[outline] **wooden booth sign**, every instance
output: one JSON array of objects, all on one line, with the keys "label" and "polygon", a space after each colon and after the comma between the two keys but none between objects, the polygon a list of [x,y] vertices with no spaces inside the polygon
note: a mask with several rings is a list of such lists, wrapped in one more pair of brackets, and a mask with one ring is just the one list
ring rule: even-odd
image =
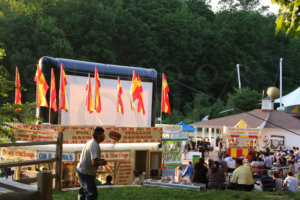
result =
[{"label": "wooden booth sign", "polygon": [[[55,141],[57,138],[58,132],[63,132],[63,142],[73,144],[81,144],[85,143],[92,138],[92,136],[95,126],[72,126],[36,125],[14,125],[14,136],[17,141]],[[162,140],[162,128],[129,128],[103,127],[105,131],[106,139],[103,143],[138,143],[161,142]],[[119,141],[115,141],[111,135],[111,131],[117,134]]]},{"label": "wooden booth sign", "polygon": [[36,151],[35,149],[17,148],[13,147],[15,148],[8,147],[10,148],[1,148],[1,158],[8,160],[23,160],[21,161],[30,160],[35,160],[36,158]]}]

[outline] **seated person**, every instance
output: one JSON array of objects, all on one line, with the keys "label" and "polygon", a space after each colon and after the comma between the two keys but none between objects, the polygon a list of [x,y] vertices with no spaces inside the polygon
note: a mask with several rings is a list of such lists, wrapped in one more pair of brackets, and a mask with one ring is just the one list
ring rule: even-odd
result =
[{"label": "seated person", "polygon": [[274,181],[275,179],[275,191],[282,191],[283,180],[280,178],[279,177],[278,173],[274,173],[273,176]]},{"label": "seated person", "polygon": [[299,191],[299,183],[297,178],[293,176],[293,172],[288,172],[287,177],[284,181],[284,185],[282,186],[287,187],[288,190],[291,191],[296,192],[294,191]]},{"label": "seated person", "polygon": [[111,175],[107,175],[106,178],[106,183],[102,185],[105,185],[103,186],[108,185],[115,185],[111,183],[112,179],[112,176]]},{"label": "seated person", "polygon": [[268,176],[268,174],[267,170],[263,170],[262,174],[261,183],[260,185],[264,192],[265,191],[274,191],[275,185],[275,181],[272,177]]},{"label": "seated person", "polygon": [[140,185],[141,183],[140,184],[139,174],[137,170],[134,170],[133,173],[134,177],[134,181],[133,181],[132,185]]},{"label": "seated person", "polygon": [[243,165],[243,161],[240,159],[236,159],[236,169],[233,171],[232,178],[228,187],[228,189],[234,190],[238,190],[249,191],[253,190],[254,186],[254,182],[251,171],[249,167],[245,165]]}]

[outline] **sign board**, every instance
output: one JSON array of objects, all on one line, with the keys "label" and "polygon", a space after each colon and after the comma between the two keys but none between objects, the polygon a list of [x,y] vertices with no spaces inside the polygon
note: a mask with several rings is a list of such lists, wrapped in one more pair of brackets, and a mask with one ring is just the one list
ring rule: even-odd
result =
[{"label": "sign board", "polygon": [[[48,159],[54,158],[56,157],[56,153],[54,152],[38,152],[37,155],[37,159],[43,160]],[[74,162],[75,160],[75,153],[63,153],[62,156],[62,160],[65,161],[70,162]]]},{"label": "sign board", "polygon": [[261,138],[262,133],[262,129],[260,128],[244,128],[228,127],[224,126],[224,131],[223,133],[225,137],[229,137],[246,138]]},{"label": "sign board", "polygon": [[192,162],[193,166],[197,161],[198,163],[198,159],[199,160],[201,156],[199,155],[193,155],[192,158]]},{"label": "sign board", "polygon": [[[101,151],[101,158],[106,160],[109,161],[116,161],[129,160],[130,158],[130,151]],[[76,161],[79,161],[80,160],[81,152],[77,152],[76,155]]]},{"label": "sign board", "polygon": [[[25,125],[14,125],[14,136],[17,141],[53,141],[57,140],[58,131],[63,133],[63,143],[78,144],[85,143],[92,138],[92,136],[95,126],[53,126],[35,125],[29,126]],[[127,128],[107,127],[103,127],[105,131],[106,139],[103,143],[142,143],[157,142],[161,142],[162,138],[162,128]],[[110,138],[108,134],[112,131],[117,132],[120,136],[120,140],[116,141]]]},{"label": "sign board", "polygon": [[18,148],[20,147],[16,148],[15,147],[13,148],[1,148],[1,158],[8,159],[18,160],[19,159],[24,161],[25,160],[32,160],[36,159],[36,150],[34,149]]},{"label": "sign board", "polygon": [[163,155],[163,157],[165,168],[169,168],[174,167],[181,165],[181,153],[179,152],[164,152]]},{"label": "sign board", "polygon": [[182,127],[181,125],[177,125],[163,124],[156,124],[155,127],[158,127],[163,129],[163,133],[178,133],[182,132]]},{"label": "sign board", "polygon": [[182,141],[188,140],[188,133],[163,133],[163,140],[184,140]]}]

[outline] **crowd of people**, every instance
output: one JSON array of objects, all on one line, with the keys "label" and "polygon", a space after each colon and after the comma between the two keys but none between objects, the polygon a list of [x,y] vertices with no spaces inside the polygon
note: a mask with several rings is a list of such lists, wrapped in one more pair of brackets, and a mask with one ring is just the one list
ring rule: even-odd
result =
[{"label": "crowd of people", "polygon": [[201,140],[195,140],[194,138],[189,141],[187,141],[184,147],[184,159],[186,159],[186,154],[191,151],[197,152],[195,151],[197,151],[201,153],[202,158],[206,157],[204,156],[209,156],[210,148],[210,144],[211,146],[209,139],[206,139],[206,141],[203,137]]},{"label": "crowd of people", "polygon": [[271,152],[267,148],[265,152],[259,151],[261,152],[250,151],[247,156],[239,158],[231,158],[227,152],[219,154],[218,160],[207,159],[201,158],[193,165],[191,161],[183,173],[181,166],[178,174],[177,181],[186,181],[205,184],[208,189],[218,189],[225,190],[223,189],[235,190],[250,191],[256,188],[263,191],[279,191],[283,190],[298,191],[300,182],[300,155],[299,148],[295,147],[292,150],[288,151],[288,154],[279,150],[276,152]]}]

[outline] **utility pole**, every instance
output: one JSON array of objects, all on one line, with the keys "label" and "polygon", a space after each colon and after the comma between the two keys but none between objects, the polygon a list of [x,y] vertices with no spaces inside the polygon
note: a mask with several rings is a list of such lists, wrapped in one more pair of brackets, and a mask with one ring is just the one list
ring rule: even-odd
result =
[{"label": "utility pole", "polygon": [[237,67],[238,79],[239,90],[241,90],[241,86],[240,73],[239,66],[241,65],[237,64],[236,67]]}]

